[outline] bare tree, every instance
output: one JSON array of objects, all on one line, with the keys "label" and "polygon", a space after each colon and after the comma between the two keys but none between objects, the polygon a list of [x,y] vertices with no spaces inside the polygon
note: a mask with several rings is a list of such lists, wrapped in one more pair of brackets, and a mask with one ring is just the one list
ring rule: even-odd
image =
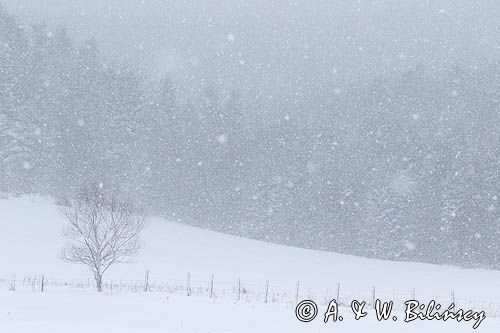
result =
[{"label": "bare tree", "polygon": [[69,241],[61,252],[61,258],[67,262],[83,264],[91,270],[94,276],[98,292],[102,291],[103,276],[112,265],[123,262],[127,259],[138,254],[141,246],[140,235],[145,223],[143,215],[128,201],[119,199],[115,194],[105,191],[97,186],[81,191],[75,200],[70,201],[67,205],[61,206],[61,212],[69,223],[62,232]]}]

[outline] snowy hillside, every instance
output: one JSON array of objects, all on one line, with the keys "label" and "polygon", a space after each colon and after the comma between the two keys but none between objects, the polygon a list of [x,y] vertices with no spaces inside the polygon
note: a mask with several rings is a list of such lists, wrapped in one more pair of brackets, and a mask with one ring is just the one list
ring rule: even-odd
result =
[{"label": "snowy hillside", "polygon": [[[90,288],[70,286],[79,283],[84,284],[91,276],[84,268],[62,262],[57,255],[64,241],[60,235],[64,223],[56,205],[45,199],[31,198],[0,199],[0,264],[0,332],[31,332],[35,327],[40,332],[74,332],[73,322],[81,322],[89,316],[96,319],[81,326],[81,332],[160,332],[270,331],[291,330],[304,331],[333,329],[318,317],[314,323],[306,324],[298,322],[294,315],[297,284],[299,281],[299,299],[312,298],[323,305],[327,298],[333,297],[340,282],[340,299],[347,303],[354,299],[371,300],[374,285],[377,298],[399,302],[414,296],[425,301],[433,297],[447,306],[454,294],[458,305],[487,311],[488,319],[479,329],[485,332],[498,330],[500,326],[496,304],[500,304],[500,271],[468,270],[424,264],[387,262],[331,253],[287,247],[235,237],[170,222],[157,218],[151,218],[143,235],[144,249],[133,263],[117,266],[105,277],[108,282],[113,280],[117,287],[127,282],[131,285],[143,283],[145,270],[150,270],[150,282],[152,286],[172,286],[172,291],[146,293],[124,289],[117,292],[109,289],[102,295],[98,295]],[[400,330],[403,324],[406,331],[419,330],[423,325],[442,331],[472,330],[470,323],[430,322],[404,324],[380,323],[367,319],[357,322],[349,320],[335,324],[342,327],[342,331],[363,329]],[[215,294],[211,300],[201,292],[191,297],[186,296],[183,287],[189,272],[193,288],[207,289],[213,273]],[[32,288],[27,280],[42,273],[48,282],[43,294]],[[238,278],[245,292],[241,302],[236,301]],[[265,303],[264,294],[269,280],[269,302]],[[16,281],[16,291],[9,291],[9,281]]]}]

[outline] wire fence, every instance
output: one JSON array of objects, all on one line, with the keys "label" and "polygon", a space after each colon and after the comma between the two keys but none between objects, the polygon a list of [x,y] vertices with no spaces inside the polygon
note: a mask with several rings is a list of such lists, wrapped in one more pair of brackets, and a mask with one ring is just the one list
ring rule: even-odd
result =
[{"label": "wire fence", "polygon": [[[165,293],[171,295],[179,295],[199,297],[205,297],[213,299],[227,299],[244,302],[281,303],[295,304],[305,299],[311,300],[320,305],[328,305],[334,298],[340,306],[350,306],[353,300],[365,301],[368,308],[373,308],[375,301],[379,299],[384,302],[392,301],[395,309],[401,310],[406,308],[405,302],[409,300],[416,300],[423,304],[427,304],[433,300],[444,309],[453,303],[456,309],[479,311],[485,311],[487,316],[500,318],[500,303],[487,300],[472,299],[458,295],[453,290],[428,294],[420,293],[415,288],[401,289],[378,288],[374,286],[370,288],[352,290],[344,289],[341,282],[326,289],[307,285],[298,281],[294,284],[271,281],[252,282],[239,278],[232,281],[220,280],[213,275],[209,276],[205,279],[193,279],[188,272],[185,279],[172,278],[158,279],[150,279],[149,271],[146,271],[145,278],[141,280],[104,280],[102,287],[103,292],[111,294],[131,292],[136,293]],[[43,275],[27,275],[22,277],[0,278],[0,289],[7,290],[11,292],[30,290],[34,293],[40,293],[53,292],[64,288],[88,290],[96,290],[96,285],[94,279],[70,279],[47,277]]]}]

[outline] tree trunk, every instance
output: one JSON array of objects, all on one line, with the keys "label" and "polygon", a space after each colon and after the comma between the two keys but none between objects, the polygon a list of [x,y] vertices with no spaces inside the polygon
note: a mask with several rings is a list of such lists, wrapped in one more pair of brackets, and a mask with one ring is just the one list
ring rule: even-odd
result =
[{"label": "tree trunk", "polygon": [[97,292],[102,292],[102,276],[97,274],[96,273],[95,277]]}]

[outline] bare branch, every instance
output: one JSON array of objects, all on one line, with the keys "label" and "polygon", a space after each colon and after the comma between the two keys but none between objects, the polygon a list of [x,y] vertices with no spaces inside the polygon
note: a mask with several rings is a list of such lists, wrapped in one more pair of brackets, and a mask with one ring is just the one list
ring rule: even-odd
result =
[{"label": "bare branch", "polygon": [[145,220],[142,214],[130,202],[120,199],[115,195],[105,191],[98,187],[91,188],[81,191],[78,197],[60,208],[61,213],[68,222],[63,231],[63,235],[69,241],[61,252],[60,257],[67,262],[82,264],[88,267],[94,274],[99,292],[101,290],[103,274],[113,265],[121,262],[130,257],[137,255],[141,247],[140,234],[145,224]]}]

